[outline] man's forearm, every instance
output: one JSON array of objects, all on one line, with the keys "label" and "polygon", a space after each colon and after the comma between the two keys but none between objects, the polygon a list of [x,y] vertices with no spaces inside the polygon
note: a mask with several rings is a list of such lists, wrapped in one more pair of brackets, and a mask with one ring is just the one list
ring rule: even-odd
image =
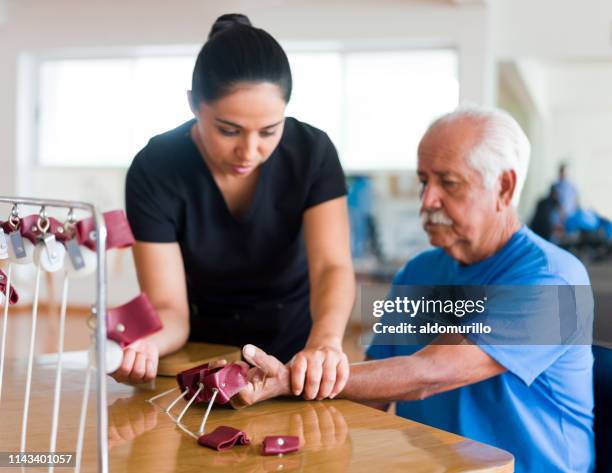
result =
[{"label": "man's forearm", "polygon": [[404,356],[389,358],[384,360],[368,361],[351,365],[351,374],[345,388],[337,397],[361,402],[369,402],[386,403],[401,400],[420,400],[430,394],[431,385],[420,360],[412,356]]}]

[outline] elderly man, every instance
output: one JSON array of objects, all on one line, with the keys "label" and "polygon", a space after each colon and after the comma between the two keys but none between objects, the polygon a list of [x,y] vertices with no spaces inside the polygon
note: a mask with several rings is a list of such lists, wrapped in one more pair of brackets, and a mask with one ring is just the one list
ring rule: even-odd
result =
[{"label": "elderly man", "polygon": [[[422,346],[372,344],[367,354],[370,361],[352,365],[349,380],[340,397],[383,407],[397,400],[396,414],[505,449],[515,455],[517,472],[588,472],[594,465],[593,433],[592,353],[589,345],[567,344],[545,345],[505,345],[474,342],[471,336],[440,335],[435,344]],[[503,111],[475,108],[460,108],[433,123],[421,140],[418,151],[418,174],[421,185],[421,213],[423,225],[435,249],[424,252],[409,261],[394,279],[394,285],[528,285],[589,286],[589,278],[582,264],[568,253],[540,238],[520,223],[515,209],[528,166],[529,142],[517,123]],[[237,404],[249,404],[275,396],[300,392],[287,367],[252,345],[243,348],[244,358],[256,367],[250,371],[253,383],[233,401]],[[324,379],[320,392],[330,392],[334,379]],[[593,314],[589,313],[577,330],[587,330]],[[312,398],[317,391],[305,395]]]}]

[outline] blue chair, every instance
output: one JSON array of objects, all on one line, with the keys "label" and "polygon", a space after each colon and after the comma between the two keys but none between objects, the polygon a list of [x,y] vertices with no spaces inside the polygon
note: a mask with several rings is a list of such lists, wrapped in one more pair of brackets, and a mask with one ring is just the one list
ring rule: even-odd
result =
[{"label": "blue chair", "polygon": [[599,346],[593,346],[594,364],[595,425],[594,426],[595,435],[596,465],[596,473],[612,473],[612,349]]}]

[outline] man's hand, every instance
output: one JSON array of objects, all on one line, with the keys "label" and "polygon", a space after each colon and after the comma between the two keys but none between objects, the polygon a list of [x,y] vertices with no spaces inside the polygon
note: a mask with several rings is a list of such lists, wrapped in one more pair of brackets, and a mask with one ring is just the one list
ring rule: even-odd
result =
[{"label": "man's hand", "polygon": [[342,350],[340,343],[308,346],[296,355],[290,363],[291,373],[291,388],[294,395],[298,396],[303,394],[304,399],[309,400],[329,398],[333,398],[344,389],[349,376],[349,365],[347,356]]},{"label": "man's hand", "polygon": [[148,382],[154,379],[156,376],[159,358],[159,353],[157,345],[146,338],[144,338],[134,342],[123,349],[123,360],[118,370],[111,374],[114,379],[119,382],[131,384],[136,384]]},{"label": "man's hand", "polygon": [[248,383],[246,387],[232,398],[230,402],[234,408],[240,408],[254,404],[277,396],[290,395],[290,371],[288,367],[282,364],[279,360],[253,345],[245,345],[242,350],[244,359],[251,365],[247,374]]}]

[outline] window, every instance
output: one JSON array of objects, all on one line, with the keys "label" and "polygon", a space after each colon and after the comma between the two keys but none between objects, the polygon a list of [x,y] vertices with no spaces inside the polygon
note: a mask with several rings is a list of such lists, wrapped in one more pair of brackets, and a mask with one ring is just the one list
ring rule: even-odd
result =
[{"label": "window", "polygon": [[[326,131],[337,147],[346,171],[393,170],[415,169],[417,141],[431,120],[457,106],[459,93],[456,52],[451,50],[351,51],[330,50],[316,51],[294,51],[287,47],[293,73],[294,91],[286,113]],[[134,57],[102,59],[50,59],[40,61],[39,76],[37,162],[45,166],[127,166],[151,136],[175,127],[192,117],[185,93],[190,87],[194,57],[190,55],[160,57]]]},{"label": "window", "polygon": [[56,166],[127,166],[136,153],[145,145],[150,137],[175,127],[192,117],[187,100],[186,92],[190,87],[194,59],[190,57],[146,57],[139,58],[55,60],[42,62],[40,68],[38,147],[38,162],[43,165]]},{"label": "window", "polygon": [[393,170],[413,170],[416,166],[416,151],[419,139],[433,119],[457,106],[459,98],[457,56],[454,50],[426,50],[422,51],[385,51],[318,53],[297,53],[289,54],[295,77],[294,95],[288,107],[288,114],[319,127],[328,132],[338,149],[345,169],[350,171]]}]

